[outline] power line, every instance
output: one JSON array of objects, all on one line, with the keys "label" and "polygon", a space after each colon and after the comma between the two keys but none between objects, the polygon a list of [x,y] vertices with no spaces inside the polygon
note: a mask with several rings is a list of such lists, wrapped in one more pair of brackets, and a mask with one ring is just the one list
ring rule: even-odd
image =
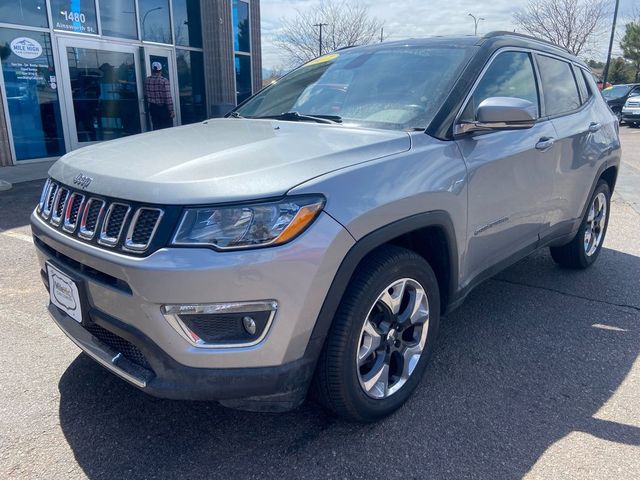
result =
[{"label": "power line", "polygon": [[319,23],[312,26],[317,27],[319,27],[319,56],[322,56],[323,52],[323,27],[330,25],[326,23]]}]

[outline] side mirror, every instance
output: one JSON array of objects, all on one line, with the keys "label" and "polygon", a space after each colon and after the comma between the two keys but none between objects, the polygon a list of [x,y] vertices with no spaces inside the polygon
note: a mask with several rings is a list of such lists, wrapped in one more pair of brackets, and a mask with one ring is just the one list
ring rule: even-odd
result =
[{"label": "side mirror", "polygon": [[473,122],[466,122],[460,123],[455,126],[455,135],[461,135],[479,131],[505,130],[522,129],[532,128],[535,124],[538,114],[536,105],[529,101],[524,99],[512,97],[492,97],[481,102],[477,110],[476,115],[477,120]]}]

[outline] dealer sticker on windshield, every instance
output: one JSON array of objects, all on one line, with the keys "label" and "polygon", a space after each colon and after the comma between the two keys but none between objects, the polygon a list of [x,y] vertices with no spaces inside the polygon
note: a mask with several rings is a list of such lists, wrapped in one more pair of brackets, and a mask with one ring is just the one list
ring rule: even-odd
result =
[{"label": "dealer sticker on windshield", "polygon": [[47,264],[47,268],[49,283],[50,300],[56,306],[75,320],[80,323],[82,322],[82,315],[79,291],[75,282],[68,276],[50,264]]}]

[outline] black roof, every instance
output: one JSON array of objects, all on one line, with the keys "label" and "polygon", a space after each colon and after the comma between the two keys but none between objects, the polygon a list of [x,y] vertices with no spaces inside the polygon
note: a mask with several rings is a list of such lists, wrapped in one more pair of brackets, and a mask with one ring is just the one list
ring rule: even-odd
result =
[{"label": "black roof", "polygon": [[507,46],[529,48],[544,52],[550,53],[581,64],[586,67],[584,63],[566,49],[548,41],[527,35],[513,32],[501,31],[494,31],[482,36],[437,36],[422,38],[414,38],[371,45],[359,48],[373,49],[380,48],[380,46],[397,46],[401,45],[418,46],[435,46],[439,45],[444,46],[469,47],[475,46],[495,49]]}]

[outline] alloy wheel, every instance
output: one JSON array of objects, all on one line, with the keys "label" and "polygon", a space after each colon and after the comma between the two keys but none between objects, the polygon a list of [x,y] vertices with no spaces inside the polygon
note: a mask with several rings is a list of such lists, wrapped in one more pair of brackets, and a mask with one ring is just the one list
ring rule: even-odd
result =
[{"label": "alloy wheel", "polygon": [[368,396],[377,399],[387,398],[400,390],[410,377],[418,364],[426,343],[429,324],[429,305],[426,292],[419,282],[409,278],[405,278],[393,282],[381,292],[369,311],[361,331],[356,358],[356,366],[361,387]]},{"label": "alloy wheel", "polygon": [[600,192],[593,200],[589,210],[584,237],[584,244],[585,254],[590,257],[596,252],[602,240],[607,217],[607,202],[605,194]]}]

